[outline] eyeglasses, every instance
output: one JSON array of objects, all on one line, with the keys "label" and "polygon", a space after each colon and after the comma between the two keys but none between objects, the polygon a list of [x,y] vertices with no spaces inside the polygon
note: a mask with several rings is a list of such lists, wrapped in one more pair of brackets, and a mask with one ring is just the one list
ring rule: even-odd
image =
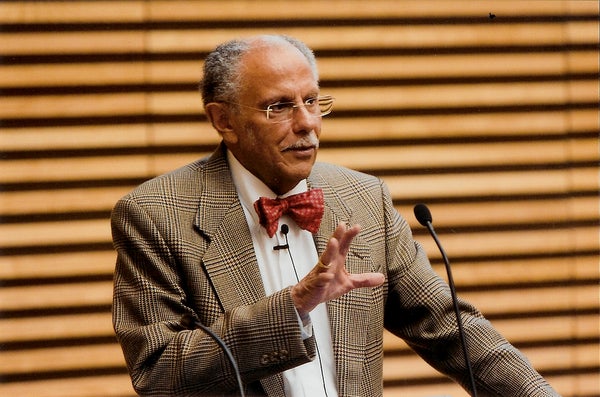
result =
[{"label": "eyeglasses", "polygon": [[229,103],[246,108],[260,111],[266,113],[267,120],[276,123],[284,122],[293,119],[294,110],[303,107],[307,110],[309,114],[315,117],[321,117],[330,114],[333,108],[334,97],[327,95],[308,98],[301,104],[297,104],[294,102],[277,102],[269,105],[264,109],[257,108],[230,102]]}]

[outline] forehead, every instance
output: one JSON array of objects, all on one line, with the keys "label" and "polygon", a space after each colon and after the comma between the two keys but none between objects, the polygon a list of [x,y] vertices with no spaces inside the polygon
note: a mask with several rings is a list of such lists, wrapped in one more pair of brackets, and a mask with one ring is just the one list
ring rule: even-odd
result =
[{"label": "forehead", "polygon": [[253,45],[247,53],[242,58],[240,73],[241,89],[240,96],[250,95],[267,97],[281,95],[290,95],[301,94],[305,91],[318,90],[318,82],[308,61],[300,51],[288,43],[259,42]]}]

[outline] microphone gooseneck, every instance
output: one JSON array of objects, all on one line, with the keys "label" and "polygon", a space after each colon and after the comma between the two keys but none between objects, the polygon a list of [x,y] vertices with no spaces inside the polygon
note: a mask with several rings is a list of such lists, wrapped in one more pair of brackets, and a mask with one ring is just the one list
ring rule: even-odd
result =
[{"label": "microphone gooseneck", "polygon": [[470,382],[471,393],[473,397],[477,397],[477,393],[476,384],[469,355],[465,331],[464,331],[458,303],[457,295],[450,265],[449,260],[433,227],[432,222],[432,216],[428,207],[424,203],[420,203],[414,206],[414,214],[419,223],[427,228],[434,240],[442,256],[445,266],[452,299],[457,322],[459,334],[461,341],[464,358]]},{"label": "microphone gooseneck", "polygon": [[192,314],[186,314],[181,318],[181,323],[185,329],[189,329],[192,330],[197,328],[201,329],[206,333],[219,345],[226,355],[233,369],[235,374],[238,387],[239,394],[241,397],[245,397],[245,394],[240,372],[236,362],[230,350],[222,339],[218,336],[208,327],[203,324],[199,321],[194,318]]},{"label": "microphone gooseneck", "polygon": [[[289,231],[289,226],[286,224],[282,224],[280,230],[284,236],[286,244],[276,246],[272,249],[276,250],[281,249],[287,249],[290,260],[297,282],[300,282],[300,280],[289,245],[288,235]],[[328,394],[325,379],[323,365],[320,353],[319,344],[315,343],[316,350],[319,362],[319,367],[321,375],[323,389],[326,397],[328,397]],[[314,336],[314,330],[313,333]],[[316,343],[316,337],[315,340]]]}]

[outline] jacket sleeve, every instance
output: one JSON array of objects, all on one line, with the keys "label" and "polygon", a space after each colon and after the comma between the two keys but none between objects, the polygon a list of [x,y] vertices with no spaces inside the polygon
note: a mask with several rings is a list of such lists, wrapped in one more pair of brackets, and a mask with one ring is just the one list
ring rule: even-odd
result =
[{"label": "jacket sleeve", "polygon": [[[186,293],[186,280],[164,235],[170,229],[153,217],[137,202],[130,198],[119,200],[113,211],[111,220],[114,246],[117,252],[113,301],[113,323],[117,338],[122,348],[134,388],[141,395],[166,395],[170,396],[229,393],[236,391],[237,385],[233,371],[224,353],[204,331],[185,329],[181,321],[184,315],[197,316],[197,308],[193,308]],[[248,384],[308,361],[315,355],[313,338],[302,340],[298,319],[288,289],[282,290],[251,305],[238,307],[229,311],[223,311],[209,289],[211,284],[204,278],[202,283],[206,288],[206,309],[214,320],[208,325],[228,346],[237,362],[244,383]]]},{"label": "jacket sleeve", "polygon": [[[414,240],[409,226],[394,208],[387,188],[383,185],[387,243],[386,255],[388,268],[389,294],[386,304],[385,325],[388,330],[405,340],[422,358],[439,371],[449,376],[468,390],[470,383],[464,359],[449,287],[433,270],[422,247]],[[464,328],[466,333],[479,396],[501,396],[522,397],[559,396],[556,392],[534,369],[524,355],[501,336],[476,308],[461,299],[459,305]]]}]

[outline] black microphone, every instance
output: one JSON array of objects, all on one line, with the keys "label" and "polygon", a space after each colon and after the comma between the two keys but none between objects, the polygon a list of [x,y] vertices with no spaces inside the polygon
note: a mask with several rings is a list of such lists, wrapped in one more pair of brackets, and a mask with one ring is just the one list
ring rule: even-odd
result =
[{"label": "black microphone", "polygon": [[288,245],[287,235],[289,232],[289,226],[286,224],[282,224],[281,228],[280,230],[282,234],[284,234],[286,240],[286,244],[281,245],[277,245],[273,247],[273,250],[289,249],[289,243]]},{"label": "black microphone", "polygon": [[459,335],[461,340],[462,348],[470,382],[472,396],[477,397],[476,385],[469,356],[465,333],[463,329],[462,320],[460,314],[459,306],[450,264],[448,258],[434,229],[432,223],[432,216],[430,210],[425,204],[420,203],[414,206],[414,214],[419,223],[427,228],[437,245],[440,251],[444,261],[448,278],[448,282],[450,289],[458,326]]},{"label": "black microphone", "polygon": [[198,328],[203,330],[205,332],[219,345],[226,355],[235,373],[236,378],[238,386],[239,394],[241,397],[245,397],[244,387],[242,382],[240,372],[236,362],[230,350],[221,338],[214,333],[211,329],[203,324],[199,321],[195,319],[193,315],[189,314],[185,314],[181,319],[181,323],[185,329],[193,330]]}]

